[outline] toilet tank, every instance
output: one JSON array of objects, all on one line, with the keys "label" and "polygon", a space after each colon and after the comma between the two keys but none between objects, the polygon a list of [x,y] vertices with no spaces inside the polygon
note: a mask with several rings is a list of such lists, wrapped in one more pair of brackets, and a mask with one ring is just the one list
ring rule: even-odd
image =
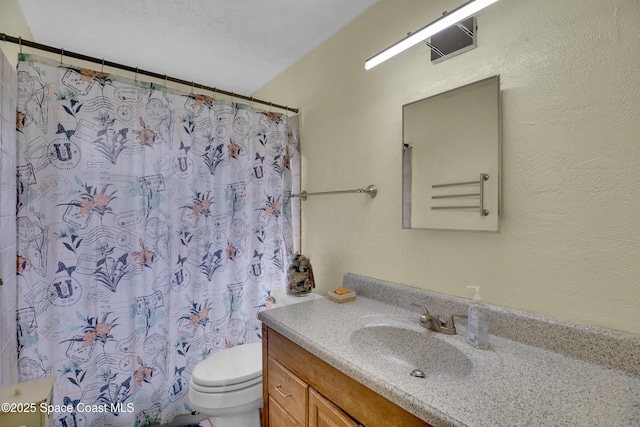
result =
[{"label": "toilet tank", "polygon": [[280,287],[274,288],[271,291],[270,295],[272,299],[270,305],[268,305],[268,308],[275,308],[289,305],[312,300],[319,298],[325,298],[320,295],[313,292],[302,296],[296,296],[286,294],[286,289],[285,285]]}]

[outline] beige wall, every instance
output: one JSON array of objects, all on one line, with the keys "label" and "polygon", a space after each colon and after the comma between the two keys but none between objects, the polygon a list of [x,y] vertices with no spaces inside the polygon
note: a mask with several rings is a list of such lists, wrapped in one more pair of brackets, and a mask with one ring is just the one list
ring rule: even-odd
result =
[{"label": "beige wall", "polygon": [[[436,65],[430,64],[428,48],[421,44],[369,71],[364,70],[365,59],[463,2],[455,0],[383,0],[256,93],[258,97],[301,108],[302,188],[308,191],[347,189],[376,184],[380,192],[374,200],[362,195],[311,196],[303,205],[302,251],[311,257],[320,293],[339,285],[346,271],[458,296],[471,297],[467,285],[480,285],[486,302],[581,323],[640,333],[640,143],[640,38],[637,31],[640,5],[636,0],[501,0],[478,16],[478,48]],[[500,234],[401,229],[401,105],[495,74],[500,74],[503,108],[503,216]]]},{"label": "beige wall", "polygon": [[[19,6],[17,0],[0,0],[0,32],[4,33],[10,36],[17,37],[21,37],[26,40],[33,40],[33,38]],[[20,50],[19,45],[0,41],[0,47],[10,64],[15,67],[17,63],[17,56]],[[23,50],[27,53],[27,48]]]}]

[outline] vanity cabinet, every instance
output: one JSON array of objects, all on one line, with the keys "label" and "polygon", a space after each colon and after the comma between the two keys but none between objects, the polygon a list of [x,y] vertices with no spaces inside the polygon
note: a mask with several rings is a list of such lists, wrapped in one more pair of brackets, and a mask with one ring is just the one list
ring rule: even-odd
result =
[{"label": "vanity cabinet", "polygon": [[377,427],[430,427],[428,424],[328,364],[267,326],[263,325],[263,394],[265,404],[263,410],[263,427]]}]

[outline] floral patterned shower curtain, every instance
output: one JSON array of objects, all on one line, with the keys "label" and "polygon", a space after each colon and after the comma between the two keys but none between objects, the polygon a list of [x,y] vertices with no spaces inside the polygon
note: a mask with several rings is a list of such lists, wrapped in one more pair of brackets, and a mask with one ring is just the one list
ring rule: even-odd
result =
[{"label": "floral patterned shower curtain", "polygon": [[21,381],[55,375],[54,404],[75,405],[75,412],[56,414],[57,426],[147,425],[171,420],[174,416],[190,412],[187,394],[189,376],[195,364],[220,349],[260,340],[260,326],[255,314],[264,307],[271,288],[284,284],[286,267],[292,251],[289,199],[291,184],[289,161],[296,149],[290,134],[286,116],[156,85],[80,68],[24,54],[18,66],[18,168],[19,376]]}]

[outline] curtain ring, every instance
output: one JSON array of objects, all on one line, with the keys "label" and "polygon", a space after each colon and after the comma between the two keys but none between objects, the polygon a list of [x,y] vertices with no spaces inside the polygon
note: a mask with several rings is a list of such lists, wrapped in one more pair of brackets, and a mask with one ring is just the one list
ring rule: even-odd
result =
[{"label": "curtain ring", "polygon": [[215,96],[217,92],[217,88],[214,87],[212,91],[212,97],[215,102]]},{"label": "curtain ring", "polygon": [[104,71],[104,63],[105,61],[103,57],[102,62],[101,69],[101,73],[105,72]]},{"label": "curtain ring", "polygon": [[62,66],[63,60],[64,50],[65,49],[61,48],[61,52],[60,63]]},{"label": "curtain ring", "polygon": [[137,66],[136,69],[134,77],[134,81],[137,82],[138,72],[138,71],[139,70]]},{"label": "curtain ring", "polygon": [[164,87],[166,93],[167,85],[167,74],[165,74],[164,83]]},{"label": "curtain ring", "polygon": [[235,94],[233,91],[231,94],[231,107],[234,108],[234,100]]},{"label": "curtain ring", "polygon": [[193,96],[194,92],[194,81],[192,81],[191,93]]},{"label": "curtain ring", "polygon": [[[20,53],[22,56],[23,51],[22,53],[22,39],[20,36],[19,39]],[[6,37],[5,35],[5,39],[6,41]]]}]

